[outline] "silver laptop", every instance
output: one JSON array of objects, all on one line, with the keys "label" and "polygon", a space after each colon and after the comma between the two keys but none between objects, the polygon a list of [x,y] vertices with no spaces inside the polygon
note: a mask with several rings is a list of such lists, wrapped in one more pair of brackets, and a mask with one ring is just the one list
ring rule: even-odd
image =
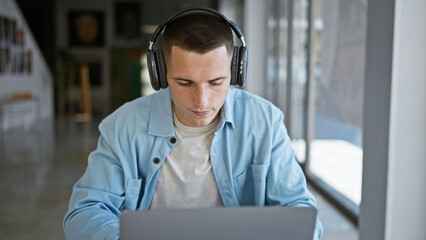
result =
[{"label": "silver laptop", "polygon": [[198,239],[215,240],[236,240],[240,239],[251,240],[267,239],[270,240],[278,239],[301,240],[312,240],[314,231],[316,216],[317,212],[315,208],[307,207],[250,207],[228,208],[183,209],[171,209],[139,211],[123,211],[120,218],[120,239],[127,240],[140,239],[161,240],[165,239],[184,240]]}]

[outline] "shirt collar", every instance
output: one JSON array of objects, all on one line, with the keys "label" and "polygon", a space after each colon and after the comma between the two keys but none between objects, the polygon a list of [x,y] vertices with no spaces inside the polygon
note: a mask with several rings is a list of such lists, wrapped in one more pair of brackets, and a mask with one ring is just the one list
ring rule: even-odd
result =
[{"label": "shirt collar", "polygon": [[148,129],[148,133],[154,135],[166,137],[167,136],[174,136],[173,117],[172,103],[169,88],[161,89],[161,90],[154,94],[151,108],[149,125]]},{"label": "shirt collar", "polygon": [[217,132],[221,130],[227,122],[231,125],[232,128],[234,128],[234,98],[235,90],[233,87],[229,87],[226,99],[220,113],[220,118],[217,130]]}]

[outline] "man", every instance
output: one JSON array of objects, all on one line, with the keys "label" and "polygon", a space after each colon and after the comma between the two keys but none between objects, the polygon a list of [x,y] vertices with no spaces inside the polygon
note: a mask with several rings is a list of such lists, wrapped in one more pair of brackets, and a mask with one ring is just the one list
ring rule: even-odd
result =
[{"label": "man", "polygon": [[[166,70],[163,74],[167,77],[160,86],[161,90],[155,94],[137,99],[124,105],[102,121],[99,127],[101,134],[97,149],[90,154],[86,171],[80,180],[75,184],[68,211],[64,221],[64,229],[68,239],[119,239],[119,216],[122,209],[184,208],[256,205],[315,206],[315,200],[308,191],[303,173],[295,158],[283,121],[283,113],[267,101],[245,91],[230,87],[231,82],[235,83],[235,66],[231,72],[234,49],[232,32],[227,22],[212,14],[194,12],[185,14],[167,22],[163,38],[163,48]],[[314,238],[319,238],[323,234],[321,225],[318,220]],[[148,61],[162,60],[162,56],[154,55]],[[154,61],[151,65],[162,64]]]}]

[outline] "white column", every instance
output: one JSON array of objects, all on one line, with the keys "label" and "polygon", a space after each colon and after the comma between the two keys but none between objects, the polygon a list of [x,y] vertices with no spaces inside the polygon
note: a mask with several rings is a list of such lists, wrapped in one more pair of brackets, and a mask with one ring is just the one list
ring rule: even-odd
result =
[{"label": "white column", "polygon": [[247,81],[245,89],[258,95],[265,97],[266,87],[266,79],[267,37],[267,2],[255,0],[246,0],[244,8],[244,28],[246,40],[248,48],[248,64]]},{"label": "white column", "polygon": [[369,2],[367,36],[366,72],[364,116],[364,145],[363,190],[360,218],[360,239],[367,240],[426,239],[426,206],[424,202],[426,198],[426,107],[426,30],[425,26],[426,18],[426,2],[422,0],[378,0]]},{"label": "white column", "polygon": [[386,220],[386,230],[385,239],[389,240],[406,239],[426,239],[426,106],[426,0],[397,0],[395,6],[392,83],[391,102],[389,154]]}]

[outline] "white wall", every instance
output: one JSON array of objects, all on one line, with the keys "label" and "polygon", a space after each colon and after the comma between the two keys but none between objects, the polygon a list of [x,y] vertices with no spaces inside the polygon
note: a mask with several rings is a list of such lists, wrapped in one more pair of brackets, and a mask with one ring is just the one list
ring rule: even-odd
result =
[{"label": "white wall", "polygon": [[386,230],[385,239],[390,240],[406,239],[419,240],[426,239],[426,143],[426,24],[426,0],[396,0],[395,10],[392,81],[390,127],[388,183],[387,189]]},{"label": "white wall", "polygon": [[[229,19],[235,23],[242,32],[244,34],[245,34],[244,27],[244,18],[243,20],[244,13],[244,3],[243,1],[235,0],[220,0],[218,4],[218,10]],[[235,40],[236,44],[240,44],[239,40],[237,39]]]},{"label": "white wall", "polygon": [[426,195],[426,109],[426,32],[425,24],[426,20],[426,2],[422,0],[378,0],[368,2],[367,47],[364,116],[364,138],[363,187],[359,227],[361,240],[392,240],[403,239],[424,240],[426,236],[426,206],[424,202]]},{"label": "white wall", "polygon": [[265,87],[267,73],[266,69],[267,49],[267,40],[266,36],[267,26],[267,2],[255,0],[246,0],[244,8],[244,25],[245,35],[248,51],[248,64],[247,81],[245,89],[258,95],[266,98],[266,85]]},{"label": "white wall", "polygon": [[24,32],[24,44],[23,49],[32,51],[32,72],[19,74],[13,73],[0,74],[0,99],[6,99],[11,97],[12,92],[30,92],[38,101],[39,117],[43,119],[53,117],[53,79],[52,74],[33,36],[31,31],[22,14],[18,6],[14,0],[0,0],[0,15],[13,19],[16,19],[17,25],[22,27]]}]

